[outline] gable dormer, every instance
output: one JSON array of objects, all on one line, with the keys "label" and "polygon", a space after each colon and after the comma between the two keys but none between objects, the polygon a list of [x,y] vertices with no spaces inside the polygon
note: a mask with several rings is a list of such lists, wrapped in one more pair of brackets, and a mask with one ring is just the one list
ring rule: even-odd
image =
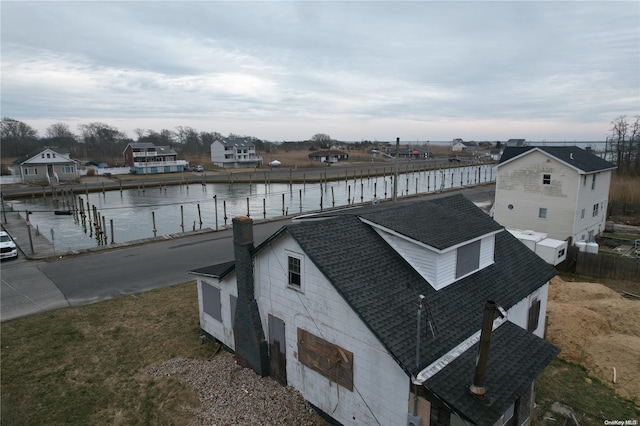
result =
[{"label": "gable dormer", "polygon": [[475,239],[471,240],[440,250],[391,230],[361,219],[368,224],[436,290],[439,290],[494,263],[495,234],[502,231],[496,231]]},{"label": "gable dormer", "polygon": [[439,290],[494,263],[495,235],[504,229],[481,211],[481,215],[438,205],[437,202],[427,207],[423,206],[419,216],[420,220],[416,222],[416,213],[410,205],[391,211],[361,215],[360,220],[367,224],[421,275],[435,290]]}]

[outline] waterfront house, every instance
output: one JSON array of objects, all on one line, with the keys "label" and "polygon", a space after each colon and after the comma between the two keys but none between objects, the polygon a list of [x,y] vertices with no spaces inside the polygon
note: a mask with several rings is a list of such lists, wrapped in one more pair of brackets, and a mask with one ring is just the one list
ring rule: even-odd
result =
[{"label": "waterfront house", "polygon": [[307,155],[310,161],[316,161],[328,163],[335,163],[341,161],[348,160],[349,156],[347,152],[341,150],[334,149],[330,150],[322,150],[314,151]]},{"label": "waterfront house", "polygon": [[452,146],[452,151],[457,152],[476,152],[477,148],[477,144],[474,142],[468,142],[461,141],[454,143]]},{"label": "waterfront house", "polygon": [[611,175],[615,165],[587,151],[575,146],[552,147],[546,146],[515,147],[507,146],[502,154],[497,170],[495,201],[493,209],[495,220],[506,228],[529,230],[545,233],[551,238],[559,240],[586,241],[594,241],[595,236],[604,231]]},{"label": "waterfront house", "polygon": [[235,261],[188,271],[197,278],[200,324],[202,331],[235,352],[238,363],[295,388],[321,413],[344,425],[378,424],[382,425],[527,424],[533,405],[533,381],[559,351],[543,339],[548,282],[556,271],[462,195],[361,207],[311,216],[284,227],[254,249],[251,218],[233,218]]},{"label": "waterfront house", "polygon": [[255,145],[250,138],[232,135],[227,138],[219,138],[212,142],[210,149],[212,163],[217,166],[225,168],[237,168],[258,167],[262,165],[262,157],[256,155],[256,150]]},{"label": "waterfront house", "polygon": [[78,172],[78,162],[70,158],[68,152],[61,151],[55,148],[43,148],[33,151],[24,157],[18,159],[13,163],[18,167],[19,174],[23,183],[43,183],[48,184],[75,180],[79,177]]},{"label": "waterfront house", "polygon": [[123,154],[125,159],[125,164],[130,167],[132,172],[139,174],[150,174],[180,172],[184,171],[188,164],[186,160],[178,160],[176,151],[166,146],[157,146],[152,143],[146,142],[144,143],[129,143],[126,147]]},{"label": "waterfront house", "polygon": [[526,147],[527,145],[526,140],[524,139],[512,139],[514,138],[510,139],[505,143],[506,148],[507,147]]}]

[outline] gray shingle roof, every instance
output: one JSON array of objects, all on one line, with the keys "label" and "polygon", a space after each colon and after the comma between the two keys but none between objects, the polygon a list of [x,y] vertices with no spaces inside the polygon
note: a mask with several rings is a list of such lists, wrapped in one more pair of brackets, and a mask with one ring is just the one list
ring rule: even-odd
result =
[{"label": "gray shingle roof", "polygon": [[232,271],[234,270],[235,261],[226,262],[205,267],[196,269],[188,272],[189,274],[215,278],[222,279]]},{"label": "gray shingle roof", "polygon": [[[426,281],[360,217],[392,228],[440,246],[502,229],[489,216],[460,194],[449,197],[364,207],[322,214],[325,220],[305,222],[285,226],[254,250],[256,255],[286,233],[296,240],[306,254],[408,375],[415,375],[481,329],[486,300],[493,300],[507,311],[557,274],[555,270],[506,231],[496,233],[494,264],[437,291]],[[426,388],[464,417],[482,426],[493,424],[513,401],[518,398],[557,353],[556,348],[512,323],[506,322],[494,332],[491,345],[486,384],[490,397],[483,403],[469,396],[468,386],[472,382],[477,345],[472,347],[425,382]],[[416,366],[416,332],[419,295],[425,295],[426,319],[421,325],[420,364]],[[206,276],[222,276],[233,270],[233,264],[229,263],[191,271]]]},{"label": "gray shingle roof", "polygon": [[613,169],[617,166],[601,158],[594,154],[575,146],[560,147],[538,146],[529,146],[525,147],[506,147],[499,161],[499,165],[511,160],[525,153],[535,149],[543,151],[559,160],[572,166],[583,172],[587,173]]},{"label": "gray shingle roof", "polygon": [[[362,222],[356,215],[371,216],[376,209],[400,214],[402,209],[409,210],[401,214],[419,216],[436,204],[455,213],[466,213],[477,222],[490,222],[486,226],[492,229],[494,221],[462,195],[439,199],[355,209],[337,214],[331,219],[287,226],[284,231],[292,235],[313,262],[378,338],[405,371],[415,374],[439,358],[479,329],[482,319],[484,303],[489,299],[494,300],[503,308],[508,309],[543,285],[556,274],[555,270],[527,248],[508,232],[500,232],[496,235],[495,264],[437,291],[427,282],[369,226]],[[425,302],[436,334],[435,339],[423,329],[420,368],[415,367],[416,308],[419,294],[426,295]],[[461,228],[472,229],[471,224],[465,223]]]},{"label": "gray shingle roof", "polygon": [[235,137],[231,138],[228,138],[218,139],[218,141],[225,145],[241,147],[245,147],[249,148],[254,146],[254,145],[253,141],[243,137]]},{"label": "gray shingle roof", "polygon": [[559,351],[556,347],[511,323],[506,322],[495,330],[492,335],[486,374],[485,387],[487,391],[485,400],[479,400],[470,395],[469,386],[473,381],[478,345],[473,346],[450,364],[425,382],[424,386],[460,414],[480,426],[492,426],[514,401],[521,396],[534,380],[555,357]]},{"label": "gray shingle roof", "polygon": [[365,213],[358,215],[365,219],[437,249],[442,250],[484,235],[504,229],[496,221],[479,220],[486,218],[486,214],[478,215],[477,209],[466,208],[469,202],[462,195],[457,195],[422,204],[419,208],[409,208],[405,205],[398,204],[384,209],[377,209],[370,213]]}]

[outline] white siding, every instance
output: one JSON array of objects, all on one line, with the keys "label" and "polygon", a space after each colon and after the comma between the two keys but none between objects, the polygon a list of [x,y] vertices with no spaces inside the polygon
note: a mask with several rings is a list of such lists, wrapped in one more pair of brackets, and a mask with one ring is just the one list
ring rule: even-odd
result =
[{"label": "white siding", "polygon": [[[576,207],[572,235],[574,242],[581,240],[583,235],[587,236],[592,229],[596,235],[604,230],[608,200],[608,196],[611,178],[611,171],[595,173],[596,178],[595,189],[591,189],[592,185],[593,173],[579,176]],[[592,217],[593,205],[599,202],[599,211],[597,217]],[[586,211],[584,218],[581,217],[582,208]],[[584,176],[586,176],[586,185],[584,182]]]},{"label": "white siding", "polygon": [[425,247],[388,233],[376,228],[373,229],[397,252],[428,282],[437,289],[439,282],[437,278],[438,260],[439,254]]},{"label": "white siding", "polygon": [[[292,237],[284,236],[262,252],[256,261],[256,293],[264,328],[268,333],[267,318],[270,313],[284,321],[287,359],[287,376],[288,384],[299,390],[306,400],[328,413],[345,425],[375,424],[390,425],[406,424],[409,379],[380,343],[310,260],[305,256],[303,267],[305,271],[301,292],[287,287],[287,250],[303,253]],[[297,328],[301,328],[316,335],[353,353],[354,361],[354,392],[340,387],[320,374],[302,365],[297,359]]]},{"label": "white siding", "polygon": [[[455,247],[443,253],[438,252],[430,249],[425,246],[408,240],[386,232],[379,228],[374,228],[379,235],[415,269],[434,289],[439,290],[456,281],[456,266],[457,254]],[[479,269],[482,269],[494,263],[495,235],[491,234],[481,239]]]},{"label": "white siding", "polygon": [[528,315],[530,304],[533,298],[537,297],[541,302],[538,327],[532,332],[540,338],[544,338],[548,290],[548,282],[545,285],[538,289],[538,291],[533,293],[522,300],[508,310],[508,320],[526,330],[527,329]]},{"label": "white siding", "polygon": [[493,264],[495,256],[495,235],[491,235],[486,237],[481,240],[480,259],[480,264],[479,268],[482,269]]},{"label": "white siding", "polygon": [[[576,209],[577,187],[580,177],[576,170],[567,166],[555,159],[538,151],[531,151],[526,155],[503,165],[499,165],[496,187],[496,199],[494,207],[494,219],[502,225],[508,228],[523,229],[531,229],[548,234],[550,238],[564,240],[572,235],[573,225]],[[539,208],[547,208],[547,219],[538,218]],[[551,185],[543,185],[543,174],[551,174]],[[513,209],[507,208],[511,204]]]},{"label": "white siding", "polygon": [[[214,141],[211,145],[210,151],[211,153],[211,159],[212,163],[216,164],[225,162],[225,152],[224,145],[219,141]],[[226,160],[227,162],[230,160]]]},{"label": "white siding", "polygon": [[[211,278],[198,278],[197,282],[200,319],[200,328],[205,331],[233,350],[235,348],[233,332],[233,320],[231,316],[230,295],[237,296],[237,290],[235,278],[235,274],[230,274],[227,278],[219,283],[217,279]],[[222,316],[222,322],[205,313],[203,307],[202,286],[206,285],[213,286],[220,289],[220,293]]]}]

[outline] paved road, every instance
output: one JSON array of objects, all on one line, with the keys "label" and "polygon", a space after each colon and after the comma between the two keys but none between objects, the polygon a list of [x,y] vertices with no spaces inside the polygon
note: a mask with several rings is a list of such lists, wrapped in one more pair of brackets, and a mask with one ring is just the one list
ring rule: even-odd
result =
[{"label": "paved road", "polygon": [[[232,229],[222,231],[201,233],[112,249],[107,249],[94,253],[54,260],[28,260],[23,253],[17,261],[3,261],[1,268],[1,303],[0,320],[5,321],[40,312],[68,306],[85,304],[120,296],[173,285],[191,280],[187,271],[227,261],[233,260]],[[450,193],[462,193],[478,205],[487,207],[493,202],[495,185],[487,185],[480,187],[460,190],[429,196],[434,197],[446,196]],[[257,246],[291,219],[259,223],[254,228],[254,241]],[[45,239],[37,239],[37,244],[44,244]],[[21,243],[27,243],[27,239],[23,236]],[[25,251],[25,246],[19,242],[20,248]]]}]

